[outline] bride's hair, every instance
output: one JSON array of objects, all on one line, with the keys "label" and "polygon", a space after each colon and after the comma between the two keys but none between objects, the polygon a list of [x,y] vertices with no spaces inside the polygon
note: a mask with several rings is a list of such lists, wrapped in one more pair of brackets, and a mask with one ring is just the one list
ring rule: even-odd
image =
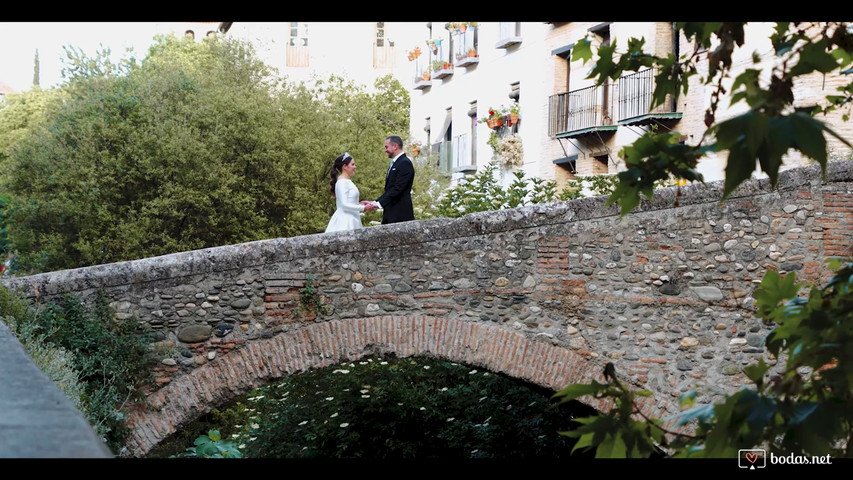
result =
[{"label": "bride's hair", "polygon": [[341,155],[335,159],[330,173],[330,190],[331,196],[335,197],[335,185],[344,165],[351,163],[354,159],[346,152]]}]

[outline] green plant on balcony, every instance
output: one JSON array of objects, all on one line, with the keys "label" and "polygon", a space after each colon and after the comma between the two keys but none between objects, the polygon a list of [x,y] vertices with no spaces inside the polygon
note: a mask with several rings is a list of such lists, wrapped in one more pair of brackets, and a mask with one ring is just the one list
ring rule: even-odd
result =
[{"label": "green plant on balcony", "polygon": [[509,105],[508,111],[508,124],[511,125],[517,123],[519,116],[520,111],[520,107],[518,102],[514,102]]},{"label": "green plant on balcony", "polygon": [[502,125],[503,121],[503,117],[507,115],[508,109],[503,105],[498,108],[489,108],[487,115],[478,119],[478,123],[486,123],[490,128],[494,128]]},{"label": "green plant on balcony", "polygon": [[432,70],[437,72],[444,69],[448,69],[449,67],[449,63],[445,61],[441,60],[435,60],[431,63],[432,67]]},{"label": "green plant on balcony", "polygon": [[497,152],[498,146],[499,137],[496,130],[492,130],[486,143],[492,148],[494,152]]}]

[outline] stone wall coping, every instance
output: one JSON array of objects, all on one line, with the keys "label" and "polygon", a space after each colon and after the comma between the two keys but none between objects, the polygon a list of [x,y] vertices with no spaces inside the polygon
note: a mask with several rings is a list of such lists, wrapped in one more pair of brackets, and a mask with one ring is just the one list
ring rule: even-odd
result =
[{"label": "stone wall coping", "polygon": [[[2,279],[5,287],[26,296],[57,295],[67,290],[76,291],[145,283],[157,280],[256,267],[281,262],[420,244],[440,240],[446,240],[600,218],[619,218],[618,205],[605,206],[607,195],[493,211],[472,213],[456,219],[438,218],[371,227],[352,232],[322,233],[286,238],[276,238],[188,251],[154,257]],[[768,178],[754,179],[744,182],[729,199],[745,198],[772,194],[776,191],[802,188],[807,185],[853,181],[853,161],[828,162],[824,176],[819,165],[788,169],[779,173],[776,189],[772,187]],[[637,214],[672,208],[677,199],[680,207],[704,204],[721,200],[724,187],[724,180],[681,186],[681,195],[677,197],[677,186],[655,190],[653,200],[643,200],[632,213]]]}]

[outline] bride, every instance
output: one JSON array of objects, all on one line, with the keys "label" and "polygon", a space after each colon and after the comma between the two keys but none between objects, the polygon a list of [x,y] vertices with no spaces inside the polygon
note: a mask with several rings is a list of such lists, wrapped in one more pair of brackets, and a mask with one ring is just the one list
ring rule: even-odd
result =
[{"label": "bride", "polygon": [[330,174],[330,188],[331,194],[336,200],[336,210],[332,216],[325,232],[345,231],[363,229],[360,213],[373,208],[359,203],[359,191],[351,179],[356,167],[354,159],[346,152],[335,159]]}]

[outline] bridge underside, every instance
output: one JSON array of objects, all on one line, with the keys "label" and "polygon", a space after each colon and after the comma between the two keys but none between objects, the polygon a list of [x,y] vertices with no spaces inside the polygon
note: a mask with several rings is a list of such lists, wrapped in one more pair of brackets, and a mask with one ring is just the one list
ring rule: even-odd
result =
[{"label": "bridge underside", "polygon": [[[426,356],[444,359],[482,368],[556,391],[569,384],[602,380],[600,367],[581,356],[542,338],[531,337],[489,324],[424,316],[384,316],[330,321],[311,324],[299,329],[283,332],[270,338],[253,341],[185,374],[180,375],[148,397],[148,407],[137,407],[127,419],[133,432],[127,445],[129,456],[143,456],[161,441],[201,415],[248,391],[289,375],[376,355],[394,355],[399,357]],[[646,399],[641,407],[646,415],[658,417],[666,410],[666,405],[657,405],[654,399]],[[600,400],[589,398],[582,402],[599,410],[606,410],[610,405]]]}]

